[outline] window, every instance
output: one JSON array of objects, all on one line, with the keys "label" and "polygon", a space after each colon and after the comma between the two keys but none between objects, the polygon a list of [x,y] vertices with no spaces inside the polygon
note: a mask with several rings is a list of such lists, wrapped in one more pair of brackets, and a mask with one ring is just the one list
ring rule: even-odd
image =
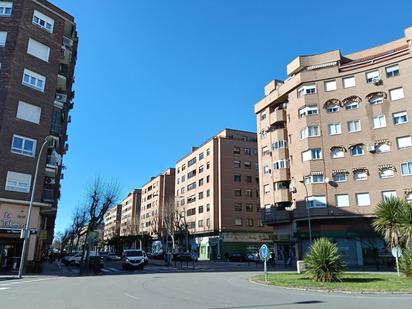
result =
[{"label": "window", "polygon": [[198,222],[198,226],[199,228],[203,228],[203,220],[199,220]]},{"label": "window", "polygon": [[3,31],[0,31],[0,47],[5,47],[6,42],[7,38],[7,32]]},{"label": "window", "polygon": [[189,191],[195,189],[196,187],[196,182],[194,182],[190,183],[187,187],[188,192]]},{"label": "window", "polygon": [[240,155],[240,147],[234,147],[233,150],[233,154]]},{"label": "window", "polygon": [[356,85],[355,77],[353,76],[349,77],[343,78],[343,87],[346,88],[355,87]]},{"label": "window", "polygon": [[385,142],[386,143],[381,143],[375,144],[375,151],[376,153],[380,153],[389,152],[390,151],[390,147],[389,143]]},{"label": "window", "polygon": [[339,158],[343,158],[344,156],[344,149],[343,151],[342,147],[332,147],[331,150],[331,157],[334,159]]},{"label": "window", "polygon": [[235,218],[235,225],[238,226],[242,226],[242,218]]},{"label": "window", "polygon": [[0,16],[4,17],[8,17],[11,16],[12,12],[12,8],[13,4],[12,2],[2,2],[4,1],[0,2]]},{"label": "window", "polygon": [[237,168],[241,168],[241,162],[236,160],[237,161],[233,161],[234,167]]},{"label": "window", "polygon": [[394,66],[390,66],[386,68],[386,77],[389,78],[393,77],[398,76],[400,75],[399,66],[400,65],[392,65]]},{"label": "window", "polygon": [[242,204],[240,203],[235,203],[234,206],[234,210],[239,212],[242,211]]},{"label": "window", "polygon": [[199,187],[204,185],[204,179],[202,178],[200,179],[199,179],[198,183]]},{"label": "window", "polygon": [[249,148],[244,148],[244,154],[247,155],[251,155],[251,149]]},{"label": "window", "polygon": [[209,212],[210,210],[210,204],[207,204],[206,207],[206,211]]},{"label": "window", "polygon": [[394,169],[391,167],[383,167],[379,169],[379,177],[382,178],[389,178],[394,177]]},{"label": "window", "polygon": [[328,124],[328,129],[329,135],[334,135],[341,134],[341,124],[339,123],[331,123],[333,124]]},{"label": "window", "polygon": [[270,186],[271,185],[268,184],[264,185],[264,194],[270,194]]},{"label": "window", "polygon": [[187,164],[188,166],[189,167],[196,163],[196,157],[192,158],[191,160],[189,160]]},{"label": "window", "polygon": [[375,83],[380,80],[380,76],[379,71],[371,71],[373,72],[366,73],[366,77],[367,83]]},{"label": "window", "polygon": [[274,150],[278,149],[287,148],[287,141],[285,140],[277,140],[272,143],[272,149]]},{"label": "window", "polygon": [[350,151],[351,151],[351,155],[354,156],[360,156],[364,155],[364,150],[362,145],[356,145],[352,147]]},{"label": "window", "polygon": [[298,89],[298,97],[310,94],[312,94],[316,93],[316,85],[314,84],[310,85],[305,85],[299,88]]},{"label": "window", "polygon": [[244,168],[247,169],[251,169],[251,162],[249,161],[245,161],[244,164]]},{"label": "window", "polygon": [[332,80],[328,81],[325,81],[325,90],[326,92],[336,90],[337,88],[336,84],[336,80]]},{"label": "window", "polygon": [[357,132],[361,131],[361,124],[360,120],[350,120],[352,121],[348,121],[347,124],[349,133]]},{"label": "window", "polygon": [[246,189],[245,192],[245,196],[248,197],[252,197],[252,190],[250,189]]},{"label": "window", "polygon": [[28,121],[34,123],[38,124],[40,123],[41,109],[40,107],[20,101],[19,100],[16,118]]},{"label": "window", "polygon": [[347,173],[345,172],[338,172],[333,174],[332,179],[333,181],[338,183],[341,182],[346,182],[347,180]]},{"label": "window", "polygon": [[252,183],[252,176],[246,176],[245,181],[247,183]]},{"label": "window", "polygon": [[389,93],[391,101],[394,101],[399,100],[404,98],[404,91],[402,87],[400,87],[395,89],[389,90]]},{"label": "window", "polygon": [[185,174],[184,176],[183,174],[181,177],[181,182],[184,182],[186,178]]},{"label": "window", "polygon": [[300,131],[301,140],[309,137],[315,137],[320,136],[320,130],[318,125],[313,125],[315,126],[310,126],[306,127]]},{"label": "window", "polygon": [[245,207],[246,212],[253,212],[253,204],[249,203],[247,203],[246,202]]},{"label": "window", "polygon": [[316,115],[318,114],[318,107],[315,105],[309,105],[311,106],[306,106],[300,109],[299,112],[299,118],[302,118],[307,116]]},{"label": "window", "polygon": [[203,191],[198,193],[198,198],[199,200],[204,198],[204,194]]},{"label": "window", "polygon": [[28,193],[30,192],[31,180],[32,175],[8,171],[7,176],[5,190],[10,191]]},{"label": "window", "polygon": [[262,112],[261,115],[261,117],[260,117],[262,121],[265,120],[267,115],[266,116],[266,112]]},{"label": "window", "polygon": [[34,157],[35,153],[36,145],[36,140],[23,137],[21,136],[15,135],[14,134],[12,143],[11,152],[27,156]]},{"label": "window", "polygon": [[369,206],[370,204],[370,198],[369,193],[356,193],[355,196],[356,196],[356,200],[357,206]]},{"label": "window", "polygon": [[405,163],[401,163],[401,175],[403,176],[412,175],[412,162],[403,162]]},{"label": "window", "polygon": [[349,195],[347,194],[337,194],[336,196],[335,194],[336,206],[339,207],[348,207],[350,206],[349,201]]},{"label": "window", "polygon": [[263,227],[263,224],[262,219],[256,219],[256,226],[259,227]]},{"label": "window", "polygon": [[192,216],[196,214],[196,208],[190,208],[192,209],[188,209],[187,212],[187,216]]},{"label": "window", "polygon": [[268,165],[264,165],[266,166],[263,166],[263,173],[266,175],[270,173],[270,170]]},{"label": "window", "polygon": [[326,112],[329,113],[335,113],[339,111],[339,106],[337,105],[328,105],[326,109]]},{"label": "window", "polygon": [[202,151],[199,155],[199,161],[203,159],[204,158],[204,154]]},{"label": "window", "polygon": [[325,208],[326,206],[326,197],[324,196],[311,196],[307,198],[307,208]]},{"label": "window", "polygon": [[383,103],[384,101],[384,97],[381,95],[375,95],[373,96],[368,100],[369,104],[374,105],[378,105]]},{"label": "window", "polygon": [[210,148],[207,148],[206,152],[206,156],[209,156],[210,154]]},{"label": "window", "polygon": [[187,179],[189,179],[195,176],[197,171],[195,170],[197,169],[190,171],[187,175]]},{"label": "window", "polygon": [[310,149],[302,153],[302,160],[303,162],[313,160],[317,160],[322,159],[322,152],[320,148],[313,148],[315,149]]},{"label": "window", "polygon": [[386,120],[385,115],[381,115],[372,118],[372,125],[373,129],[381,128],[386,127]]},{"label": "window", "polygon": [[363,170],[358,170],[354,171],[353,176],[354,180],[357,181],[362,181],[367,180],[368,176],[368,172],[369,171],[361,169]]},{"label": "window", "polygon": [[402,111],[404,112],[398,112],[393,114],[393,123],[396,125],[403,124],[408,122],[408,116],[406,111]]},{"label": "window", "polygon": [[36,10],[34,10],[33,19],[32,18],[32,23],[47,31],[51,33],[53,32],[54,22],[54,20],[47,16]]},{"label": "window", "polygon": [[284,159],[285,160],[279,160],[274,162],[273,165],[273,169],[275,170],[288,168],[288,161]]},{"label": "window", "polygon": [[49,47],[35,40],[30,38],[29,41],[28,46],[27,53],[44,61],[48,62],[49,59],[50,49]]},{"label": "window", "polygon": [[403,137],[398,137],[397,140],[397,144],[399,149],[404,149],[412,147],[412,140],[411,136],[405,136]]},{"label": "window", "polygon": [[353,110],[358,108],[359,106],[359,102],[355,101],[350,101],[346,103],[345,106],[345,110]]},{"label": "window", "polygon": [[185,188],[183,186],[180,191],[181,191],[181,194],[184,194],[185,192]]},{"label": "window", "polygon": [[311,184],[324,183],[324,175],[322,174],[318,175],[310,175],[304,176],[304,180],[305,184]]},{"label": "window", "polygon": [[46,79],[45,77],[41,75],[26,69],[24,69],[22,84],[29,87],[39,91],[44,92],[44,90]]},{"label": "window", "polygon": [[204,171],[204,167],[202,164],[199,168],[198,173],[199,171],[199,174],[203,172]]},{"label": "window", "polygon": [[188,197],[187,200],[187,204],[188,204],[192,203],[196,201],[196,195],[192,195]]},{"label": "window", "polygon": [[234,175],[234,182],[241,182],[241,175]]},{"label": "window", "polygon": [[383,191],[381,192],[382,200],[386,200],[392,198],[397,197],[397,194],[395,190],[391,190],[389,191]]},{"label": "window", "polygon": [[262,156],[266,156],[270,154],[269,148],[266,146],[265,145],[262,149]]},{"label": "window", "polygon": [[206,183],[209,183],[210,181],[210,175],[207,175],[206,178]]},{"label": "window", "polygon": [[206,165],[206,169],[209,169],[210,167],[210,162],[207,162]]},{"label": "window", "polygon": [[237,198],[238,197],[242,196],[242,190],[240,189],[236,189],[234,190],[234,194]]},{"label": "window", "polygon": [[254,225],[253,218],[247,218],[246,221],[246,226],[252,227]]}]

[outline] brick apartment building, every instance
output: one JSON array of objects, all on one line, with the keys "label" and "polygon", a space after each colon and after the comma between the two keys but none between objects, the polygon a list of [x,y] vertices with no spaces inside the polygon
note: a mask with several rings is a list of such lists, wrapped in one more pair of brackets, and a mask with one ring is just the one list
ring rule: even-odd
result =
[{"label": "brick apartment building", "polygon": [[[141,206],[141,189],[134,189],[128,193],[126,197],[122,201],[120,221],[120,237],[126,238],[130,236],[134,236],[138,234],[139,228],[139,222]],[[126,248],[134,244],[126,242]]]},{"label": "brick apartment building", "polygon": [[73,106],[72,100],[74,96],[72,89],[77,52],[78,37],[73,17],[45,0],[12,0],[0,2],[0,269],[10,269],[21,253],[22,243],[20,232],[25,225],[36,162],[40,148],[48,135],[53,136],[53,141],[48,144],[42,154],[36,188],[30,228],[32,232],[27,259],[29,268],[36,261],[40,260],[42,252],[51,244],[58,201],[60,194],[60,180],[62,176],[61,156],[68,150],[67,126],[70,121],[69,111]]},{"label": "brick apartment building", "polygon": [[176,201],[180,216],[188,228],[192,250],[196,248],[199,252],[199,258],[204,260],[227,257],[234,253],[256,252],[259,245],[269,238],[270,228],[263,226],[260,215],[258,165],[256,133],[235,130],[225,129],[198,147],[193,147],[192,151],[176,163],[176,181],[175,185]]},{"label": "brick apartment building", "polygon": [[104,230],[103,237],[104,241],[107,241],[115,237],[119,237],[120,235],[120,224],[121,218],[122,204],[117,204],[106,212],[104,220]]},{"label": "brick apartment building", "polygon": [[370,225],[376,204],[386,197],[398,196],[412,202],[412,122],[408,120],[412,115],[411,101],[412,97],[412,28],[407,28],[402,38],[377,47],[346,55],[337,50],[309,56],[300,56],[287,65],[287,77],[286,81],[274,80],[265,87],[265,97],[254,106],[257,119],[260,173],[260,191],[264,222],[274,227],[274,247],[278,261],[285,258],[284,252],[294,249],[300,259],[309,246],[309,214],[313,237],[326,236],[334,239],[344,256],[348,264],[361,265],[372,263],[375,256],[385,250],[385,243],[371,229]]},{"label": "brick apartment building", "polygon": [[174,202],[175,182],[175,168],[170,168],[159,175],[151,178],[151,180],[142,186],[141,208],[140,217],[140,232],[149,236],[154,240],[158,238],[159,233],[162,229],[162,212],[165,204],[169,202]]}]

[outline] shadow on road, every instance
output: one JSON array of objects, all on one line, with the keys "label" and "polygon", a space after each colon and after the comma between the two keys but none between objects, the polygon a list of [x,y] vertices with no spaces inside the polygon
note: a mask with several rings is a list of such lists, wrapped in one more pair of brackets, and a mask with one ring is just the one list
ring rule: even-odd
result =
[{"label": "shadow on road", "polygon": [[269,308],[281,306],[300,305],[310,305],[324,303],[323,301],[313,300],[308,301],[292,302],[277,304],[255,305],[240,306],[232,307],[218,307],[208,308],[211,309],[229,309],[256,308]]}]

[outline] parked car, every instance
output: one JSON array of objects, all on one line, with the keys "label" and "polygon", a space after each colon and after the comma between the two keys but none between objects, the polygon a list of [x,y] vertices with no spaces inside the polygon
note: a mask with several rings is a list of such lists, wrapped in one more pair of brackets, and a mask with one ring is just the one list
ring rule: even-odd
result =
[{"label": "parked car", "polygon": [[144,257],[144,263],[147,264],[148,264],[149,260],[149,258],[145,251],[143,251]]},{"label": "parked car", "polygon": [[229,256],[229,261],[232,262],[242,262],[246,261],[246,257],[242,254],[238,253],[233,253],[233,254]]},{"label": "parked car", "polygon": [[73,253],[68,255],[67,255],[62,259],[62,263],[64,263],[66,265],[76,265],[80,264],[80,262],[82,257],[82,253]]},{"label": "parked car", "polygon": [[115,253],[108,253],[107,257],[106,255],[106,260],[111,261],[117,261],[121,260],[122,257],[119,255]]},{"label": "parked car", "polygon": [[187,262],[189,261],[193,261],[193,257],[195,262],[196,260],[197,262],[197,256],[192,254],[193,253],[187,252],[181,252],[183,253],[178,253],[173,255],[173,260],[176,261],[183,261]]},{"label": "parked car", "polygon": [[258,253],[250,253],[246,255],[246,257],[247,261],[252,262],[261,262],[260,258]]},{"label": "parked car", "polygon": [[99,254],[100,257],[105,258],[108,256],[108,252],[106,251],[100,251]]},{"label": "parked car", "polygon": [[122,266],[123,269],[137,268],[143,270],[144,268],[145,259],[144,255],[144,251],[139,249],[131,249],[123,251]]}]

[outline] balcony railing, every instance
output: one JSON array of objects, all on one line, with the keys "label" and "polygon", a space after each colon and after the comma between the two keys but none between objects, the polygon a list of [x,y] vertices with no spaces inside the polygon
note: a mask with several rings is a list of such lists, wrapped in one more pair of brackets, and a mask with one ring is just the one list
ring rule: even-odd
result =
[{"label": "balcony railing", "polygon": [[53,202],[55,201],[55,197],[54,190],[49,189],[45,189],[43,190],[42,201],[45,202]]},{"label": "balcony railing", "polygon": [[73,40],[65,36],[63,36],[63,46],[68,47],[66,48],[72,49],[72,48],[74,44]]},{"label": "balcony railing", "polygon": [[262,222],[265,224],[272,224],[291,221],[293,218],[293,213],[292,211],[288,211],[281,207],[277,207],[273,206],[272,207],[266,208],[261,209]]}]

